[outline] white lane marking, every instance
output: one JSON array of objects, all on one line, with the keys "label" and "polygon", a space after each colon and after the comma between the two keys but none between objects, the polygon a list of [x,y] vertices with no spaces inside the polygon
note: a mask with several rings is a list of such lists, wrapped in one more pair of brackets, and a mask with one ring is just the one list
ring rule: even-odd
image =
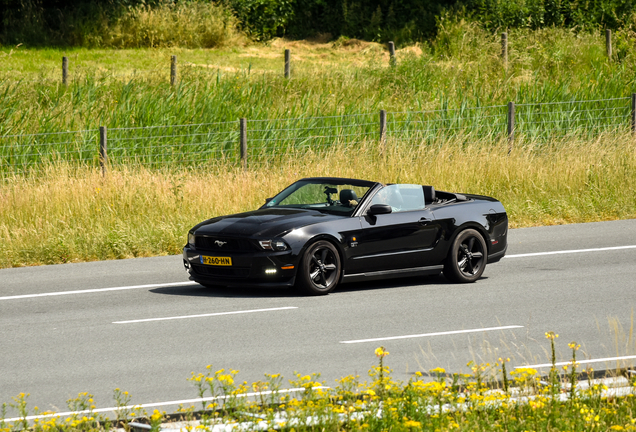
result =
[{"label": "white lane marking", "polygon": [[0,300],[10,300],[30,298],[67,295],[92,293],[114,291],[123,290],[142,289],[166,287],[179,286],[185,286],[200,285],[195,282],[178,282],[176,283],[170,283],[152,284],[105,288],[81,290],[67,291],[33,294],[0,297]]},{"label": "white lane marking", "polygon": [[[126,406],[120,407],[101,408],[90,410],[72,411],[34,415],[28,416],[24,418],[20,417],[4,419],[5,422],[16,422],[24,419],[29,420],[56,417],[64,417],[83,414],[93,413],[116,412],[122,410],[137,410],[147,408],[154,408],[166,406],[198,403],[216,400],[226,399],[226,396],[216,396],[212,397],[190,399],[169,401]],[[243,398],[272,394],[274,391],[265,391],[261,392],[254,392],[234,395],[236,397],[245,397]],[[305,392],[306,388],[293,388],[291,389],[285,389],[277,390],[276,393],[282,393]],[[331,387],[321,386],[314,386],[313,390],[324,389],[328,389]]]},{"label": "white lane marking", "polygon": [[563,254],[580,253],[591,252],[606,251],[615,250],[632,249],[636,248],[636,245],[629,245],[625,246],[609,247],[599,248],[585,249],[571,250],[567,250],[544,252],[532,253],[511,255],[507,255],[503,258],[517,258],[538,256],[549,255]]},{"label": "white lane marking", "polygon": [[[629,355],[631,356],[626,356],[603,358],[598,359],[580,360],[575,361],[578,364],[583,364],[603,362],[622,360],[629,359],[636,359],[636,355]],[[550,363],[541,364],[524,366],[516,366],[515,369],[532,368],[550,367],[553,365]],[[570,360],[567,362],[556,362],[554,366],[561,366],[573,364]]]},{"label": "white lane marking", "polygon": [[298,307],[280,307],[276,308],[271,308],[261,309],[247,310],[215,313],[181,316],[154,318],[120,321],[113,322],[113,324],[124,324],[145,322],[158,321],[169,320],[184,319],[206,317],[248,313],[263,312],[284,310],[293,309],[298,309]]},{"label": "white lane marking", "polygon": [[[150,288],[177,286],[188,286],[199,285],[195,282],[179,282],[177,283],[171,283],[155,284],[141,285],[118,287],[95,289],[68,291],[21,295],[0,297],[0,301],[30,298],[79,294],[93,293],[113,291]],[[548,255],[563,254],[592,252],[631,249],[635,249],[636,245],[630,245],[626,246],[608,247],[601,248],[555,251],[523,254],[507,255],[503,258],[518,258],[538,256]]]},{"label": "white lane marking", "polygon": [[347,344],[359,343],[372,342],[392,340],[413,338],[417,338],[437,336],[470,333],[490,331],[510,329],[521,328],[525,326],[517,325],[506,326],[463,330],[430,333],[409,335],[398,336],[366,339],[345,341],[340,341],[340,343]]}]

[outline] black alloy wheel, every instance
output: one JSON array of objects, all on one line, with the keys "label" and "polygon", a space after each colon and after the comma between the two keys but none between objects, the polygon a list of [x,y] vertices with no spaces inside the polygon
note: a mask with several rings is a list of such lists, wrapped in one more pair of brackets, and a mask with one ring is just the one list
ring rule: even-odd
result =
[{"label": "black alloy wheel", "polygon": [[324,295],[333,291],[339,282],[341,269],[341,263],[339,254],[335,246],[331,243],[327,241],[322,240],[316,242],[309,246],[302,258],[300,271],[298,275],[298,281],[300,288],[308,294],[313,295]]},{"label": "black alloy wheel", "polygon": [[480,233],[473,229],[466,229],[460,233],[454,240],[448,255],[444,268],[444,275],[453,282],[462,283],[474,282],[481,277],[487,262],[487,249],[485,241]]}]

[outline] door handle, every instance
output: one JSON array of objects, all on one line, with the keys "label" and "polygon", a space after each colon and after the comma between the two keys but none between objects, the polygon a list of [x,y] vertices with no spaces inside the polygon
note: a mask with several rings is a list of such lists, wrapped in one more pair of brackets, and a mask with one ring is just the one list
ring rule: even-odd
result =
[{"label": "door handle", "polygon": [[419,221],[420,224],[425,225],[431,222],[433,220],[428,218],[422,217]]}]

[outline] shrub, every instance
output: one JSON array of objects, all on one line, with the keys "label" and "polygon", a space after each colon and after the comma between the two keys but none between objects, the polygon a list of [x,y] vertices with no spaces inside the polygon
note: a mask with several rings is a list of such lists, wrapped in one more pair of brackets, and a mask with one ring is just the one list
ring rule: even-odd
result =
[{"label": "shrub", "polygon": [[87,2],[61,8],[46,7],[35,0],[24,0],[19,8],[7,9],[7,14],[0,27],[0,42],[6,44],[43,45],[128,48],[177,46],[192,48],[202,47],[207,48],[224,45],[242,40],[241,34],[237,29],[237,20],[226,7],[206,1],[176,2],[165,0],[128,5],[117,2],[111,4],[97,2],[93,3]]},{"label": "shrub", "polygon": [[210,3],[201,2],[185,3],[173,3],[165,2],[157,6],[140,5],[135,7],[131,7],[114,24],[105,29],[103,39],[99,45],[111,46],[125,48],[178,46],[193,48],[198,47],[209,48],[223,45],[230,41],[239,38],[236,29],[236,20],[225,7]]}]

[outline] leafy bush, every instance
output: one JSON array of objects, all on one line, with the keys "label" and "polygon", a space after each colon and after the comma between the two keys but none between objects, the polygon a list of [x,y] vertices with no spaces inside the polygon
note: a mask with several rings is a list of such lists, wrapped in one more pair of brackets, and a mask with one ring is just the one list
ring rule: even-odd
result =
[{"label": "leafy bush", "polygon": [[622,0],[600,0],[591,2],[579,0],[465,0],[467,9],[474,12],[476,17],[486,28],[517,28],[521,27],[538,28],[555,26],[560,27],[598,27],[616,29],[626,25],[636,11],[636,4],[630,1]]},{"label": "leafy bush", "polygon": [[[26,43],[32,45],[108,46],[109,40],[128,46],[180,45],[185,46],[216,46],[218,39],[234,22],[229,20],[225,9],[231,10],[240,27],[255,40],[264,41],[276,37],[305,38],[322,34],[330,34],[335,38],[343,36],[381,42],[392,40],[399,45],[434,38],[439,30],[439,18],[448,15],[479,23],[481,27],[490,31],[509,28],[607,28],[616,30],[633,26],[636,21],[636,2],[628,0],[433,0],[201,0],[186,1],[166,0],[103,0],[99,1],[77,0],[0,0],[4,14],[0,22],[0,42],[7,44]],[[206,35],[200,35],[202,27]]]},{"label": "leafy bush", "polygon": [[127,12],[118,18],[116,22],[103,30],[103,36],[97,36],[91,45],[111,46],[125,48],[178,46],[191,48],[198,47],[210,48],[223,45],[228,41],[238,38],[236,30],[236,20],[226,8],[210,3],[199,2],[187,3],[173,3],[165,2],[154,7],[143,5],[128,8]]},{"label": "leafy bush", "polygon": [[365,1],[347,0],[224,0],[233,10],[245,29],[260,40],[286,35],[297,38],[304,38],[320,34],[330,34],[335,37],[343,36],[381,42],[392,40],[399,44],[434,38],[439,29],[439,17],[449,15],[478,22],[483,28],[490,30],[510,28],[530,28],[534,29],[550,27],[581,28],[603,28],[618,29],[633,24],[636,13],[636,3],[625,0],[600,0],[592,2],[579,0],[441,0],[424,2],[417,0],[369,0]]},{"label": "leafy bush", "polygon": [[293,20],[295,13],[293,0],[226,0],[222,2],[230,7],[240,22],[242,29],[248,33],[254,40],[267,40],[272,38],[285,36],[287,28]]},{"label": "leafy bush", "polygon": [[7,9],[6,16],[0,29],[0,42],[4,44],[21,44],[43,46],[61,46],[110,47],[124,48],[177,46],[188,47],[216,47],[241,38],[237,28],[237,20],[226,7],[206,1],[176,2],[169,0],[160,0],[144,2],[83,2],[59,8],[51,8],[50,4],[43,4],[35,0],[22,0],[19,7]]}]

